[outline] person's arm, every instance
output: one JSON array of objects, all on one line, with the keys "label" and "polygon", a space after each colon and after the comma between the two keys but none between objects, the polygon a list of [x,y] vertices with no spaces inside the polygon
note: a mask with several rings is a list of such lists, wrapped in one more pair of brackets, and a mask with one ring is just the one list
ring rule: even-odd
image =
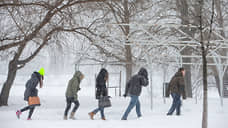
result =
[{"label": "person's arm", "polygon": [[130,86],[130,81],[132,80],[129,80],[126,85],[125,90],[125,94],[122,96],[126,97],[128,93]]},{"label": "person's arm", "polygon": [[40,82],[40,88],[44,87],[43,86],[43,79],[41,79]]},{"label": "person's arm", "polygon": [[148,86],[149,84],[149,83],[148,79],[144,77],[140,77],[140,84],[143,86]]},{"label": "person's arm", "polygon": [[172,86],[176,83],[173,82],[176,81],[176,77],[174,76],[173,76],[168,84],[168,88],[166,94],[168,97],[170,95]]},{"label": "person's arm", "polygon": [[99,80],[99,86],[101,93],[102,96],[107,96],[107,92],[106,81],[104,80]]},{"label": "person's arm", "polygon": [[75,100],[77,99],[77,95],[79,83],[78,80],[74,80],[71,86],[72,86],[73,95]]},{"label": "person's arm", "polygon": [[183,99],[186,99],[186,95],[185,86],[185,82],[183,77],[182,76],[179,80],[179,84],[182,96],[183,96]]},{"label": "person's arm", "polygon": [[169,98],[171,87],[170,81],[168,84],[168,87],[166,91],[166,96],[168,96]]}]

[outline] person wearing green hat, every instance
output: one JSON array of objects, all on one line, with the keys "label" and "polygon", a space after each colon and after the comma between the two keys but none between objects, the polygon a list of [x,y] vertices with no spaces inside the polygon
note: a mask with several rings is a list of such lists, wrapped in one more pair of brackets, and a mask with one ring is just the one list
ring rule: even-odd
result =
[{"label": "person wearing green hat", "polygon": [[45,72],[44,68],[42,68],[39,70],[39,74],[42,76],[44,76]]},{"label": "person wearing green hat", "polygon": [[35,107],[35,106],[39,106],[41,104],[33,104],[29,103],[29,98],[32,97],[38,97],[38,92],[37,88],[36,88],[38,84],[40,84],[40,88],[44,87],[43,86],[43,81],[45,72],[44,68],[41,68],[37,73],[35,70],[31,76],[31,78],[27,81],[25,86],[26,88],[24,94],[24,100],[28,102],[29,104],[29,105],[19,110],[17,110],[16,115],[19,120],[22,113],[23,112],[29,110],[29,114],[27,120],[31,120],[31,117],[34,111]]}]

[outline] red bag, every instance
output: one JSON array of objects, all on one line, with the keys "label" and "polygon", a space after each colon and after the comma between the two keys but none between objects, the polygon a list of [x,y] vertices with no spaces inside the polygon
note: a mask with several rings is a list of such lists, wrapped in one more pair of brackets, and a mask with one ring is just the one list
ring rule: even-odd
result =
[{"label": "red bag", "polygon": [[40,100],[38,96],[35,96],[31,97],[30,95],[28,102],[29,105],[40,105]]}]

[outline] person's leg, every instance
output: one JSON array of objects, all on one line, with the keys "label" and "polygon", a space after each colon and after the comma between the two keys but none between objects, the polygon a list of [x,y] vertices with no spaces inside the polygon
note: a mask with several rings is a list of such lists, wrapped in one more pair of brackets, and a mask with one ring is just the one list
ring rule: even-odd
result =
[{"label": "person's leg", "polygon": [[181,95],[177,96],[177,104],[176,111],[176,115],[180,115],[181,111],[180,108],[181,110],[181,101],[180,96]]},{"label": "person's leg", "polygon": [[105,120],[104,110],[103,106],[102,108],[99,108],[101,116],[102,119]]},{"label": "person's leg", "polygon": [[140,103],[139,98],[136,99],[138,99],[136,103],[136,112],[138,117],[141,117],[142,116],[141,111],[141,107]]},{"label": "person's leg", "polygon": [[122,120],[127,120],[128,115],[132,109],[136,104],[137,100],[137,96],[131,96],[131,100],[124,114],[121,119]]},{"label": "person's leg", "polygon": [[28,106],[24,107],[24,108],[19,111],[22,112],[26,111],[30,109],[30,106]]},{"label": "person's leg", "polygon": [[64,114],[64,118],[67,119],[68,112],[71,107],[71,99],[70,98],[66,98],[66,106]]},{"label": "person's leg", "polygon": [[78,99],[77,101],[73,101],[75,105],[70,115],[70,119],[76,119],[74,116],[77,109],[78,109],[79,105],[80,105]]},{"label": "person's leg", "polygon": [[95,109],[91,112],[87,114],[89,115],[91,120],[94,120],[94,116],[99,110],[99,108]]},{"label": "person's leg", "polygon": [[28,120],[30,120],[35,108],[35,106],[30,106],[30,112],[29,110]]},{"label": "person's leg", "polygon": [[75,113],[78,108],[79,108],[80,104],[78,100],[76,101],[74,101],[75,106],[74,107],[72,111],[73,112]]},{"label": "person's leg", "polygon": [[172,115],[172,114],[176,108],[177,104],[177,97],[176,99],[177,95],[176,93],[172,93],[171,95],[173,99],[172,105],[167,114],[168,115]]},{"label": "person's leg", "polygon": [[28,106],[25,107],[20,110],[17,110],[16,115],[19,120],[20,118],[20,114],[21,116],[22,112],[29,110],[31,108]]},{"label": "person's leg", "polygon": [[92,111],[95,115],[99,110],[100,112],[100,108],[97,108]]}]

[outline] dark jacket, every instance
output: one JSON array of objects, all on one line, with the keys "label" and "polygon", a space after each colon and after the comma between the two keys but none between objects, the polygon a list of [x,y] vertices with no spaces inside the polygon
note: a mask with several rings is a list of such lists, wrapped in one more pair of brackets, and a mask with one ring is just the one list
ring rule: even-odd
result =
[{"label": "dark jacket", "polygon": [[98,75],[96,79],[96,99],[98,99],[102,96],[107,96],[107,89],[106,84],[105,77],[108,77],[107,74],[108,76],[108,73],[106,69],[102,68]]},{"label": "dark jacket", "polygon": [[133,95],[140,96],[142,88],[142,86],[147,86],[149,82],[148,81],[148,74],[146,69],[145,68],[141,68],[137,75],[135,75],[132,77],[131,78],[127,83],[125,91],[125,95],[130,95],[128,94]]},{"label": "dark jacket", "polygon": [[183,96],[184,100],[186,98],[185,85],[184,78],[181,72],[177,72],[172,78],[169,84],[167,92],[169,96],[170,93],[176,93]]},{"label": "dark jacket", "polygon": [[28,101],[29,96],[38,96],[38,90],[36,88],[38,84],[41,80],[41,76],[38,72],[34,72],[31,76],[31,78],[27,81],[26,86],[26,88],[24,94],[24,100],[27,101]]},{"label": "dark jacket", "polygon": [[81,81],[80,76],[83,74],[79,71],[76,71],[73,77],[68,83],[67,89],[65,94],[66,96],[66,97],[70,98],[74,98],[74,100],[78,100],[78,96],[77,94],[80,89],[80,83]]}]

